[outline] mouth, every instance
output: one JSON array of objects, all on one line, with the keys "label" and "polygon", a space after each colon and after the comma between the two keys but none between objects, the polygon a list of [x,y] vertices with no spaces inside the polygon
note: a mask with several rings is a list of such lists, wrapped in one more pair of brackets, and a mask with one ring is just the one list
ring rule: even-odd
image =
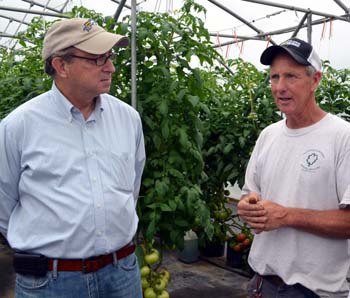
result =
[{"label": "mouth", "polygon": [[105,78],[100,80],[102,81],[100,82],[107,83],[111,83],[111,78]]},{"label": "mouth", "polygon": [[292,98],[290,97],[278,97],[278,100],[284,102],[286,102],[292,100]]}]

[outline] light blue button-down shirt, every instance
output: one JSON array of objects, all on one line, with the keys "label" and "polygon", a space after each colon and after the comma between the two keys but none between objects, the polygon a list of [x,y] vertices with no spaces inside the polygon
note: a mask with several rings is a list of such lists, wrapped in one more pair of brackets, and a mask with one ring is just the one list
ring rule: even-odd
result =
[{"label": "light blue button-down shirt", "polygon": [[136,232],[138,221],[136,206],[145,160],[145,152],[141,120],[137,111],[125,103],[107,94],[102,94],[97,100],[95,109],[86,122],[82,113],[69,102],[54,85],[51,90],[25,103],[0,122],[0,231],[6,236],[12,248],[58,258],[82,258],[109,253],[118,249],[131,241]]}]

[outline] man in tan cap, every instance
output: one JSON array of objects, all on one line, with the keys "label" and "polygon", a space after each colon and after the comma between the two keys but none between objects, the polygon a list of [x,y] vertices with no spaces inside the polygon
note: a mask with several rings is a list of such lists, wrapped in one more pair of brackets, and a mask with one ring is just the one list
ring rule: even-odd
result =
[{"label": "man in tan cap", "polygon": [[144,139],[139,114],[129,105],[108,94],[111,84],[111,77],[115,70],[112,60],[114,47],[124,47],[129,44],[126,37],[107,32],[90,19],[70,19],[54,23],[45,36],[42,55],[45,62],[45,71],[55,80],[51,90],[25,103],[2,120],[0,126],[0,230],[16,253],[14,257],[14,267],[17,274],[16,298],[34,297],[39,298],[97,297],[142,298],[140,277],[133,240],[138,224],[138,218],[135,210],[145,161]]}]

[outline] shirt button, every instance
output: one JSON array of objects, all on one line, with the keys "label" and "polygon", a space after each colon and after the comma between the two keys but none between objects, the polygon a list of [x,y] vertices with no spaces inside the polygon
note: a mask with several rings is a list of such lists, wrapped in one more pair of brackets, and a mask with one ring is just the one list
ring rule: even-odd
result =
[{"label": "shirt button", "polygon": [[96,206],[97,208],[101,208],[101,204],[99,202]]},{"label": "shirt button", "polygon": [[92,180],[93,183],[96,183],[97,179],[96,177],[93,177]]}]

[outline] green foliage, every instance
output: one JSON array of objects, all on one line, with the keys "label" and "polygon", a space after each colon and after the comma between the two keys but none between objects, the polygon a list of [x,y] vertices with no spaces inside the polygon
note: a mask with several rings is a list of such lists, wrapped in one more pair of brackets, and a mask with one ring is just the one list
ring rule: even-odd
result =
[{"label": "green foliage", "polygon": [[232,68],[235,74],[233,76],[222,68],[217,67],[214,71],[207,73],[206,82],[212,81],[207,86],[208,95],[206,98],[206,102],[210,109],[210,113],[202,115],[205,131],[203,154],[205,161],[205,170],[207,177],[203,182],[203,188],[204,188],[209,200],[218,196],[222,196],[224,189],[229,181],[233,185],[238,181],[241,187],[243,183],[245,168],[256,140],[261,130],[265,127],[281,118],[277,111],[266,79],[267,73],[259,71],[251,64],[240,59],[228,61],[228,66]]},{"label": "green foliage", "polygon": [[1,60],[0,71],[0,119],[1,119],[20,104],[48,89],[51,84],[51,80],[43,74],[43,66],[41,58],[41,52],[43,37],[47,24],[42,18],[34,18],[26,31],[19,34],[18,42],[22,47],[19,49],[15,49],[11,51],[4,48],[0,48],[0,56]]},{"label": "green foliage", "polygon": [[[137,50],[137,107],[143,121],[148,162],[146,164],[139,203],[140,229],[144,237],[149,240],[158,235],[169,246],[182,246],[184,233],[194,226],[200,226],[210,238],[213,233],[213,227],[210,223],[210,213],[205,203],[202,199],[202,192],[200,188],[200,180],[203,175],[204,162],[202,157],[203,135],[203,127],[198,115],[208,108],[204,103],[206,94],[203,90],[205,85],[199,69],[191,66],[192,61],[196,59],[202,64],[211,64],[218,55],[211,45],[209,35],[201,19],[195,17],[190,13],[191,8],[197,13],[202,11],[200,6],[193,5],[192,1],[188,1],[176,17],[166,14],[158,14],[143,12],[138,13]],[[118,70],[118,77],[116,84],[123,90],[120,96],[130,98],[130,67],[123,67]],[[119,59],[130,59],[125,52]],[[123,20],[130,26],[131,21],[128,17]],[[130,66],[130,60],[123,65]]]},{"label": "green foliage", "polygon": [[350,70],[346,69],[336,70],[330,66],[329,61],[325,61],[323,64],[323,75],[320,86],[317,91],[316,96],[321,107],[325,110],[341,117],[350,122],[350,106],[349,102],[350,80]]},{"label": "green foliage", "polygon": [[[142,118],[146,145],[147,159],[138,206],[139,223],[139,233],[150,244],[157,234],[167,247],[182,248],[184,233],[192,228],[200,232],[201,239],[225,238],[230,231],[234,216],[225,206],[227,202],[225,188],[228,182],[243,184],[245,168],[257,137],[263,128],[281,118],[275,107],[267,80],[267,72],[258,70],[251,64],[239,59],[227,61],[227,66],[231,68],[234,76],[218,64],[223,58],[213,49],[208,32],[198,15],[205,14],[204,8],[191,0],[186,0],[182,9],[175,15],[139,12],[137,18],[137,108]],[[0,49],[0,119],[23,102],[49,89],[53,80],[44,74],[41,52],[44,33],[50,24],[42,18],[34,18],[28,29],[19,36],[20,49]],[[349,120],[349,70],[334,70],[326,61],[324,76],[317,95],[323,108]],[[116,71],[110,93],[127,102],[131,103],[131,51],[129,47],[117,49],[115,62]],[[76,7],[67,16],[92,18],[102,26],[113,32],[131,37],[131,20],[128,16],[115,25],[114,19],[80,7]]]}]

